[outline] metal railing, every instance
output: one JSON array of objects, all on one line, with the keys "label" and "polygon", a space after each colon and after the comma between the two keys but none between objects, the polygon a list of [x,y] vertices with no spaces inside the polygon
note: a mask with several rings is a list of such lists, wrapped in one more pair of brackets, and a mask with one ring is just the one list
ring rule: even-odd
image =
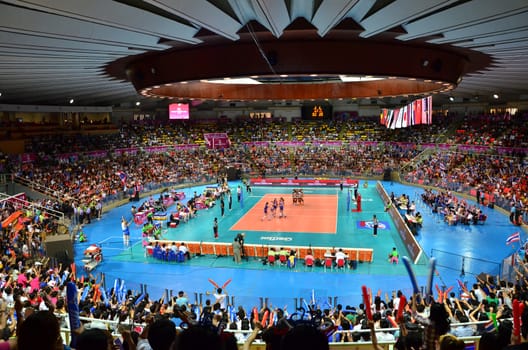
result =
[{"label": "metal railing", "polygon": [[[116,338],[120,336],[119,330],[120,326],[133,330],[137,327],[143,328],[147,325],[143,323],[124,323],[114,320],[107,320],[84,317],[78,317],[83,323],[96,322],[100,324],[105,325],[106,329],[110,331],[113,337]],[[366,333],[370,333],[370,329],[362,329],[360,330],[338,330],[334,332],[329,340],[329,345],[345,344],[352,345],[363,346],[368,345],[372,346],[372,342],[368,341],[339,341],[343,334],[347,334],[351,337],[352,333],[361,334]],[[468,344],[471,344],[479,341],[481,337],[478,333],[477,329],[479,325],[483,326],[490,321],[483,321],[460,323],[453,323],[449,326],[453,328],[470,326],[474,326],[475,335],[462,337],[457,338]],[[71,335],[70,329],[66,327],[61,327],[61,333],[63,340],[67,345],[70,341]],[[252,334],[253,330],[231,330],[227,327],[223,332],[246,335]],[[385,349],[392,349],[397,340],[387,341],[381,341],[377,342]],[[393,334],[401,330],[398,328],[384,328],[382,329],[376,329],[376,333],[385,332]],[[64,320],[67,314],[56,314],[57,318]],[[243,344],[245,340],[239,340],[237,344]],[[262,343],[257,340],[254,345]],[[181,332],[181,328],[177,327]],[[506,319],[510,321],[513,319]]]},{"label": "metal railing", "polygon": [[37,209],[42,212],[46,212],[46,214],[60,222],[64,222],[64,213],[47,207],[39,204],[35,202],[30,202],[17,197],[18,196],[12,196],[4,193],[0,193],[0,201],[8,201],[19,205],[22,209],[27,210],[34,211],[32,210]]},{"label": "metal railing", "polygon": [[61,199],[57,192],[58,191],[53,190],[38,183],[39,182],[32,181],[20,176],[14,175],[13,177],[13,181],[30,189],[31,190],[38,192],[46,196],[60,201]]},{"label": "metal railing", "polygon": [[400,166],[400,171],[405,171],[409,170],[409,169],[417,166],[427,157],[428,157],[435,152],[435,150],[431,148],[426,148],[412,159],[408,162]]},{"label": "metal railing", "polygon": [[8,183],[9,180],[10,182],[11,174],[1,173],[0,176],[0,185],[4,185]]},{"label": "metal railing", "polygon": [[501,262],[492,261],[454,253],[433,248],[431,251],[431,257],[436,257],[438,262],[445,260],[441,257],[449,256],[448,261],[452,262],[455,258],[455,262],[448,265],[444,265],[438,264],[437,266],[460,272],[460,276],[463,277],[467,274],[477,276],[483,272],[490,274],[499,275],[501,271]]}]

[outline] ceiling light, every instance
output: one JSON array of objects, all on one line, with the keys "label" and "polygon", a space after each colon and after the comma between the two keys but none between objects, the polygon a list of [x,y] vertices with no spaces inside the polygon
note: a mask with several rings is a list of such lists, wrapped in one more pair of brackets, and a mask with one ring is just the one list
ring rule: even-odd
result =
[{"label": "ceiling light", "polygon": [[454,102],[455,98],[452,96],[450,96],[449,99],[451,102]]},{"label": "ceiling light", "polygon": [[0,91],[0,96],[1,98],[2,94]]},{"label": "ceiling light", "polygon": [[340,80],[343,82],[351,82],[368,81],[383,80],[383,78],[378,78],[371,76],[355,76],[339,75]]},{"label": "ceiling light", "polygon": [[211,80],[206,80],[202,82],[205,82],[210,83],[229,84],[260,84],[262,83],[258,81],[250,78],[229,78],[231,79]]},{"label": "ceiling light", "polygon": [[135,104],[136,106],[140,106],[141,102],[139,101],[138,100]]},{"label": "ceiling light", "polygon": [[69,103],[72,104],[74,103],[74,99],[73,98],[69,100]]},{"label": "ceiling light", "polygon": [[493,98],[495,99],[499,99],[499,95],[495,93],[494,95],[493,93]]}]

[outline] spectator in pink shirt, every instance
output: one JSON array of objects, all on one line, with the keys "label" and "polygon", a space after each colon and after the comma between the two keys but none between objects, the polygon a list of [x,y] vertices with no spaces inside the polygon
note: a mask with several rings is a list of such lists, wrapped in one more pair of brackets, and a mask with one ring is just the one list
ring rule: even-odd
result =
[{"label": "spectator in pink shirt", "polygon": [[35,273],[32,273],[30,282],[31,292],[39,290],[40,286],[39,274]]},{"label": "spectator in pink shirt", "polygon": [[28,282],[27,275],[26,277],[26,272],[24,268],[22,268],[22,269],[18,275],[17,282],[17,284],[21,285],[25,288],[27,286]]}]

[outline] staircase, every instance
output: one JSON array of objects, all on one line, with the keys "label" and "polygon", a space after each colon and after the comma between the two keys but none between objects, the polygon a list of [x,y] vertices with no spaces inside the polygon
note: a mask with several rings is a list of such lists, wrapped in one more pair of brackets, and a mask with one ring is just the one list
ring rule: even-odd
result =
[{"label": "staircase", "polygon": [[411,160],[405,164],[401,165],[399,170],[401,174],[403,174],[412,170],[416,168],[437,151],[433,148],[427,148],[424,150]]}]

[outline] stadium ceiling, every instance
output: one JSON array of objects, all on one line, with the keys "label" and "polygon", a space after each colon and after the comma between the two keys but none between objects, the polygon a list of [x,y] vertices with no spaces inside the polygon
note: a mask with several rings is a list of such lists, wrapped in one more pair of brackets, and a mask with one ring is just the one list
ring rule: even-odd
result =
[{"label": "stadium ceiling", "polygon": [[[294,93],[298,89],[307,90],[307,86],[329,84],[325,93],[329,99],[344,100],[350,97],[397,99],[422,95],[426,91],[435,91],[434,103],[448,103],[451,96],[457,101],[515,101],[528,99],[528,2],[524,0],[186,0],[0,0],[0,103],[21,104],[67,105],[72,98],[76,105],[112,105],[131,106],[139,100],[143,105],[165,103],[170,99],[151,97],[155,95],[227,100],[244,100],[248,103],[270,93],[264,89],[260,96],[245,92],[245,86],[211,84],[206,94],[199,83],[191,95],[191,83],[211,78],[252,78],[264,80],[264,86],[287,86],[279,94],[288,94],[283,99],[314,98],[309,92]],[[380,85],[379,81],[360,82],[365,86],[343,91],[340,86],[348,84],[337,79],[343,75],[351,77],[381,77],[390,85]],[[174,90],[174,83],[188,83],[184,90]]]}]

